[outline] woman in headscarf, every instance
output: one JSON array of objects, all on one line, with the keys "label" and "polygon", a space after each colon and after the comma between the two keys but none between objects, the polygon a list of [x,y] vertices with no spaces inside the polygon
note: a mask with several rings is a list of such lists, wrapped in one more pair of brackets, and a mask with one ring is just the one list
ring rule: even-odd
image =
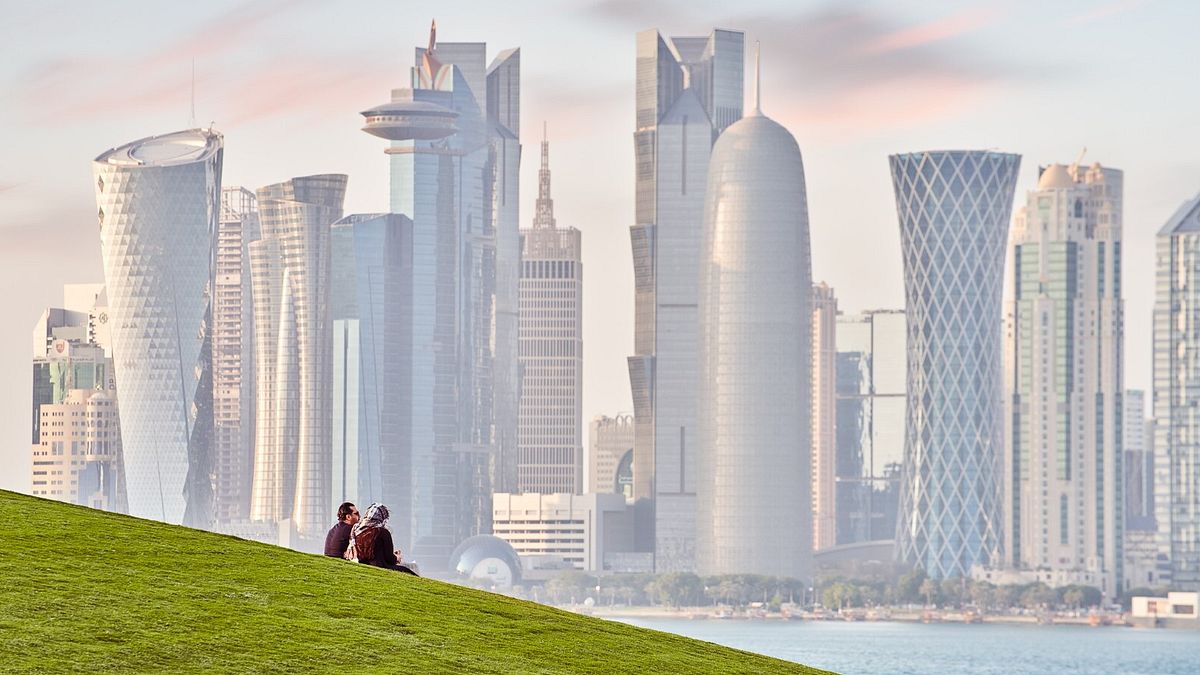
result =
[{"label": "woman in headscarf", "polygon": [[352,541],[359,562],[416,575],[414,571],[401,563],[398,552],[394,550],[393,538],[386,526],[389,516],[388,508],[382,504],[372,503],[361,520],[354,528],[352,535]]}]

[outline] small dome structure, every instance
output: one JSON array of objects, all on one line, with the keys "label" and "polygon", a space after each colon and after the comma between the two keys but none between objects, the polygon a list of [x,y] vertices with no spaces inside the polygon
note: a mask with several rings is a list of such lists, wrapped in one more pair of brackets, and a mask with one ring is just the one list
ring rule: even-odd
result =
[{"label": "small dome structure", "polygon": [[1038,189],[1061,188],[1070,188],[1075,186],[1075,182],[1064,165],[1060,164],[1051,164],[1043,170],[1038,185]]},{"label": "small dome structure", "polygon": [[449,567],[460,579],[486,579],[499,588],[508,588],[521,581],[521,563],[518,555],[509,543],[493,535],[477,535],[464,540],[450,555]]}]

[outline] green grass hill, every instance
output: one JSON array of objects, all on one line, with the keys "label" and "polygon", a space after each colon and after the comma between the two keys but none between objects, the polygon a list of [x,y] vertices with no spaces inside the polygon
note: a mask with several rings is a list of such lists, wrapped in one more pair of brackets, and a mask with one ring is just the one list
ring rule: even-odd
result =
[{"label": "green grass hill", "polygon": [[812,673],[803,666],[663,633],[587,617],[481,591],[224,536],[0,491],[0,671],[38,672],[59,671],[113,672],[152,671],[269,672],[313,671],[419,673],[441,672],[570,673]]}]

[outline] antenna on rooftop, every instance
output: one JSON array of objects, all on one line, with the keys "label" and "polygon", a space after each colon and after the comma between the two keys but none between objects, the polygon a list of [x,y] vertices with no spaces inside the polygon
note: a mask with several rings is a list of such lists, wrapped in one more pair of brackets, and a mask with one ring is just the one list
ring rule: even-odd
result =
[{"label": "antenna on rooftop", "polygon": [[191,67],[191,84],[190,107],[189,128],[196,128],[195,103],[195,61],[193,57]]}]

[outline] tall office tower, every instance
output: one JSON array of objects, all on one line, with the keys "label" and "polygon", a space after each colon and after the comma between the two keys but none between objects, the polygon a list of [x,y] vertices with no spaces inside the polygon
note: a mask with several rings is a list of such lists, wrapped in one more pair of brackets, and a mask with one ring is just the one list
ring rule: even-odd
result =
[{"label": "tall office tower", "polygon": [[825,548],[836,544],[835,454],[836,394],[836,331],[838,310],[834,290],[822,281],[812,287],[812,438],[811,451],[813,533],[814,550]]},{"label": "tall office tower", "polygon": [[32,448],[31,491],[33,495],[110,511],[123,511],[124,499],[120,477],[120,434],[116,393],[114,389],[91,388],[87,389],[71,389],[60,401],[39,406],[42,419],[39,443]]},{"label": "tall office tower", "polygon": [[519,341],[519,291],[521,264],[519,224],[520,108],[520,49],[508,49],[499,53],[488,68],[486,79],[487,112],[489,137],[489,158],[485,176],[485,204],[496,240],[494,319],[493,400],[493,454],[491,462],[491,492],[514,492],[517,488],[518,440],[520,382],[518,345]]},{"label": "tall office tower", "polygon": [[696,433],[698,264],[702,237],[704,200],[710,151],[718,135],[743,115],[744,34],[735,31],[715,30],[706,37],[665,37],[652,29],[637,34],[636,130],[634,136],[636,160],[635,224],[630,228],[635,278],[635,354],[628,359],[636,427],[634,469],[638,550],[653,553],[656,572],[692,570],[695,566],[697,463]]},{"label": "tall office tower", "polygon": [[633,415],[617,415],[616,417],[600,416],[593,419],[589,425],[589,440],[585,481],[587,493],[621,493],[632,499],[634,424]]},{"label": "tall office tower", "polygon": [[412,221],[400,214],[354,214],[333,223],[331,237],[332,388],[333,400],[330,510],[347,500],[361,505],[378,502],[388,505],[395,537],[408,541],[413,491],[409,439],[412,382],[410,368],[412,253]]},{"label": "tall office tower", "polygon": [[414,496],[410,542],[397,542],[429,569],[446,564],[455,546],[469,536],[490,530],[492,484],[514,484],[516,474],[517,376],[516,356],[519,261],[517,190],[519,155],[519,50],[504,51],[485,69],[486,44],[438,42],[432,29],[427,48],[418,48],[409,88],[392,90],[392,101],[363,112],[366,132],[390,140],[391,212],[405,214],[413,223],[411,447]]},{"label": "tall office tower", "polygon": [[1004,328],[1005,440],[1002,469],[1005,557],[1017,569],[1043,569],[1101,579],[1101,591],[1111,599],[1123,578],[1122,440],[1123,388],[1123,307],[1121,297],[1122,172],[1095,164],[1090,167],[1051,165],[1041,168],[1039,182],[1017,215],[1011,237],[1011,278]]},{"label": "tall office tower", "polygon": [[800,150],[793,136],[782,126],[761,114],[758,98],[751,114],[729,126],[715,143],[708,172],[699,291],[699,373],[696,567],[701,574],[751,573],[804,579],[812,572],[812,510],[811,481],[813,288],[804,170]]},{"label": "tall office tower", "polygon": [[1200,425],[1200,419],[1194,412],[1200,404],[1200,339],[1197,335],[1195,316],[1200,315],[1200,194],[1181,206],[1158,233],[1156,249],[1156,300],[1154,316],[1154,378],[1153,401],[1155,425],[1154,449],[1155,513],[1159,535],[1159,551],[1169,562],[1169,581],[1182,590],[1200,590]]},{"label": "tall office tower", "polygon": [[999,560],[1001,541],[1000,469],[1001,445],[1001,330],[1005,244],[1020,156],[986,151],[942,151],[893,155],[889,158],[901,233],[908,326],[908,400],[905,457],[896,551],[900,559],[922,569],[934,579],[968,575],[972,566]]},{"label": "tall office tower", "polygon": [[249,243],[260,238],[255,194],[243,187],[224,187],[222,191],[221,207],[216,238],[215,274],[213,282],[213,311],[212,334],[215,485],[214,504],[217,523],[248,520],[253,466],[254,416],[253,319],[249,262]]},{"label": "tall office tower", "polygon": [[896,533],[901,474],[903,465],[906,411],[906,324],[904,310],[871,310],[856,314],[840,315],[837,320],[836,409],[836,545],[893,539]]},{"label": "tall office tower", "polygon": [[582,403],[583,351],[582,334],[583,274],[581,258],[581,232],[575,228],[558,228],[554,217],[548,157],[548,141],[542,140],[538,195],[532,229],[521,230],[520,325],[520,367],[522,375],[519,424],[518,490],[522,492],[579,494],[583,492]]},{"label": "tall office tower", "polygon": [[120,411],[123,460],[131,515],[196,526],[211,525],[212,440],[205,433],[212,425],[211,366],[208,362],[209,285],[213,274],[214,240],[219,216],[223,138],[215,131],[196,129],[142,139],[102,153],[93,163],[114,364],[121,394]]},{"label": "tall office tower", "polygon": [[341,218],[347,178],[339,173],[296,178],[257,189],[257,200],[261,238],[249,244],[256,375],[255,445],[250,510],[250,520],[277,523],[287,520],[301,538],[312,540],[323,534],[330,519],[331,469],[331,378],[332,334],[329,302],[330,232],[332,223]]}]

